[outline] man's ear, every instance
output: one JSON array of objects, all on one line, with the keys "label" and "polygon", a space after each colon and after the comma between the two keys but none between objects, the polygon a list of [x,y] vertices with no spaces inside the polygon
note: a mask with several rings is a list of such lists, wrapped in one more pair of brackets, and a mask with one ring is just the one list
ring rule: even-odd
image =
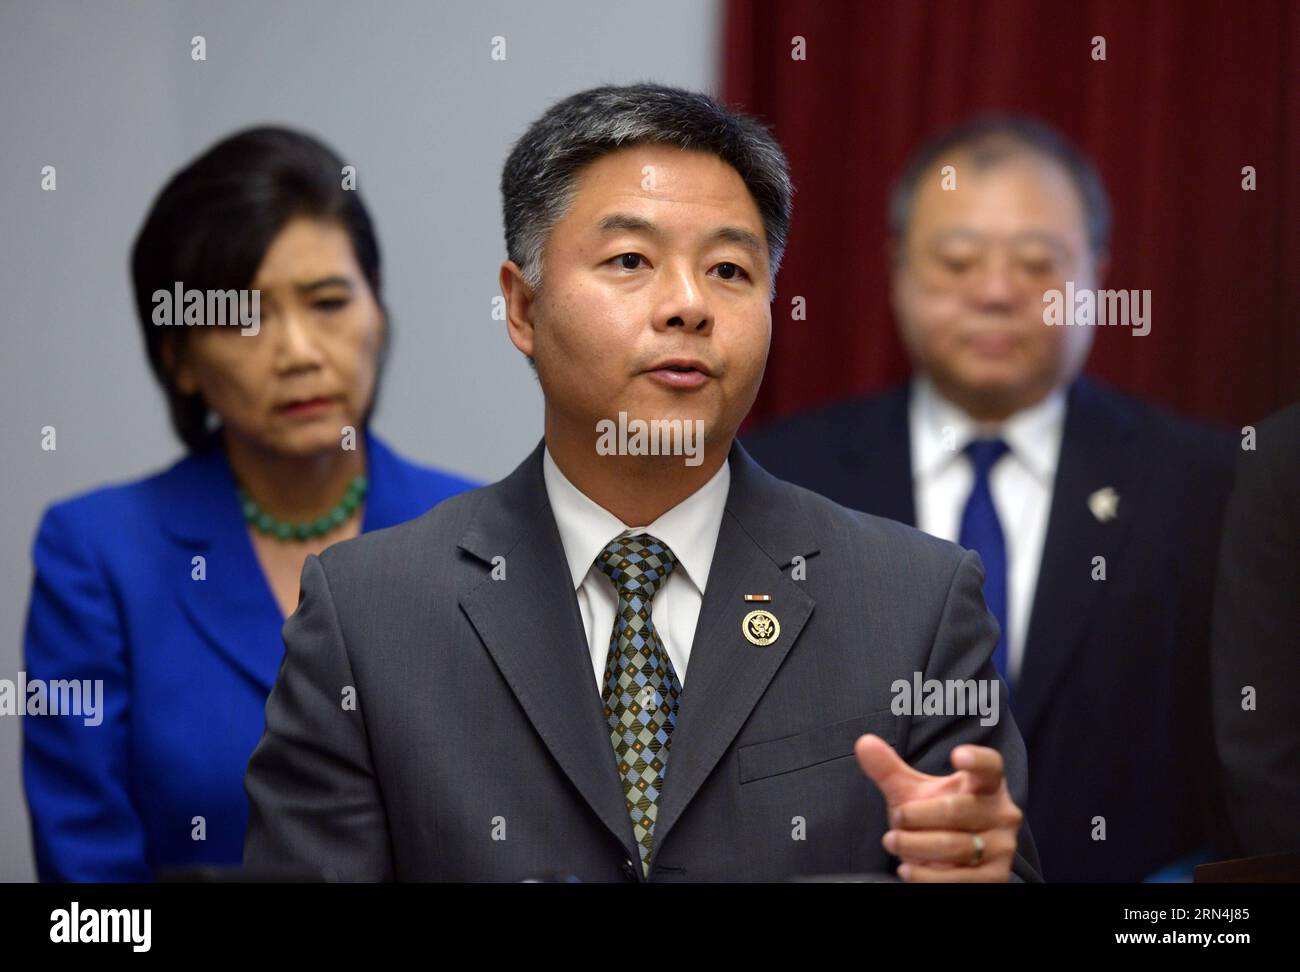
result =
[{"label": "man's ear", "polygon": [[525,280],[521,269],[512,261],[508,260],[502,264],[499,274],[499,284],[506,303],[507,331],[512,342],[526,357],[533,358],[535,339],[535,319],[537,295]]}]

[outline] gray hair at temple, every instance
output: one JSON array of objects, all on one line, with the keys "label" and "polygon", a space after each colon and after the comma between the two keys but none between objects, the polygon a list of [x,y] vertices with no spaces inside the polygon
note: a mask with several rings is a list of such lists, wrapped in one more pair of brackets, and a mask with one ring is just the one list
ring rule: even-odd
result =
[{"label": "gray hair at temple", "polygon": [[772,292],[788,234],[793,192],[785,154],[768,129],[758,120],[728,109],[707,95],[657,84],[644,83],[626,86],[603,86],[584,91],[557,102],[533,123],[514,146],[504,166],[500,181],[507,252],[533,290],[541,288],[543,247],[547,234],[571,206],[578,173],[589,163],[621,149],[644,144],[666,145],[712,153],[733,167],[745,183],[763,219],[769,253]]},{"label": "gray hair at temple", "polygon": [[941,159],[960,153],[968,156],[976,171],[986,169],[1028,152],[1036,154],[1060,165],[1067,173],[1078,191],[1085,215],[1087,234],[1094,257],[1108,250],[1112,216],[1109,197],[1095,163],[1058,130],[1039,120],[1028,116],[994,114],[980,116],[942,131],[927,141],[910,157],[889,198],[888,215],[890,233],[896,240],[904,238],[911,216],[917,187],[922,177]]}]

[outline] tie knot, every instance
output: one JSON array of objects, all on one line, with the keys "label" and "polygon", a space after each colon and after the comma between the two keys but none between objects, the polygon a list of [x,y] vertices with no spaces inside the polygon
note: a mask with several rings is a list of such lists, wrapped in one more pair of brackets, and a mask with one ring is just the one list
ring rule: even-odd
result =
[{"label": "tie knot", "polygon": [[597,557],[594,564],[611,579],[621,599],[638,597],[647,603],[660,588],[677,564],[676,557],[668,546],[653,536],[644,533],[633,536],[620,537],[610,541]]},{"label": "tie knot", "polygon": [[1009,449],[1007,445],[1002,439],[976,439],[968,443],[965,450],[974,468],[977,479],[987,476],[992,467]]}]

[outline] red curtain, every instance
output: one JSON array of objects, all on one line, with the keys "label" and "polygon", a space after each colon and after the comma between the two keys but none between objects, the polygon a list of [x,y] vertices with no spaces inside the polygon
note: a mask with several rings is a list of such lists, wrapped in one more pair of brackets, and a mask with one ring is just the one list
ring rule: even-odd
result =
[{"label": "red curtain", "polygon": [[[1300,395],[1300,4],[1293,0],[1200,3],[1193,0],[910,2],[730,0],[725,20],[722,96],[768,121],[788,153],[796,186],[794,219],[773,312],[774,333],[767,377],[748,424],[883,387],[906,377],[908,366],[888,308],[885,251],[887,193],[910,151],[935,130],[982,111],[1031,112],[1061,129],[1097,161],[1115,206],[1111,270],[1104,287],[1152,290],[1151,333],[1137,339],[1124,328],[1099,328],[1087,370],[1107,382],[1192,416],[1237,426],[1257,420]],[[805,297],[807,320],[791,320],[792,297]],[[1242,167],[1256,168],[1256,191],[1242,190]],[[1096,36],[1105,37],[1106,61],[1091,59]],[[807,60],[790,56],[801,36]]]}]

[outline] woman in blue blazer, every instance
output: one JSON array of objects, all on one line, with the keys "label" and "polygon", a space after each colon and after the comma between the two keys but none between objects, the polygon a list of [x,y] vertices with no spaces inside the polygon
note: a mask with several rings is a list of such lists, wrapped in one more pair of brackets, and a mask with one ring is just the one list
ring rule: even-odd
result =
[{"label": "woman in blue blazer", "polygon": [[298,577],[304,557],[342,539],[411,519],[473,483],[403,460],[368,430],[389,330],[380,294],[380,254],[370,220],[337,155],[308,135],[259,127],[221,141],[172,178],[154,203],[132,249],[132,278],[146,349],[188,456],[161,473],[55,504],[43,515],[34,546],[35,577],[25,636],[28,686],[66,680],[102,686],[93,715],[49,714],[24,718],[23,769],[38,871],[41,880],[150,881],[163,872],[240,864],[247,813],[243,781],[246,764],[264,729],[264,707],[282,658],[281,624],[296,604]]}]

